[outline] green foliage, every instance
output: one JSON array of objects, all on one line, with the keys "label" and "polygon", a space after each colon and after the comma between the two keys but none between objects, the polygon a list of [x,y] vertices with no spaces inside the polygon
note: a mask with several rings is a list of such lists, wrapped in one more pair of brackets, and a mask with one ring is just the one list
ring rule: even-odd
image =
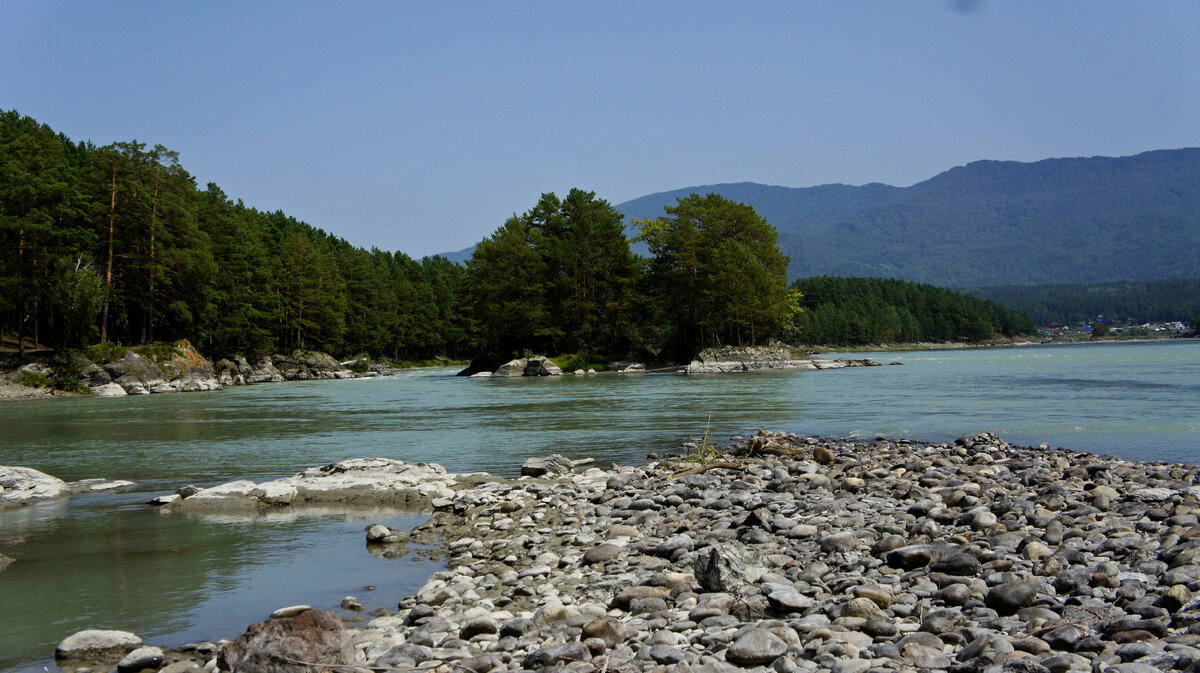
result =
[{"label": "green foliage", "polygon": [[1027,314],[1039,325],[1047,326],[1075,324],[1089,322],[1102,315],[1106,321],[1139,323],[1169,321],[1183,321],[1185,317],[1200,314],[1200,278],[1151,281],[1125,281],[1095,284],[1070,284],[992,287],[969,290],[972,295],[994,300],[1010,308]]},{"label": "green foliage", "polygon": [[134,352],[152,362],[156,363],[160,363],[170,359],[176,354],[178,349],[176,342],[169,342],[159,341],[141,345],[130,349]]},{"label": "green foliage", "polygon": [[790,286],[798,293],[799,311],[793,313],[782,335],[790,342],[812,344],[847,345],[985,340],[995,335],[1010,337],[1036,333],[1036,327],[1026,316],[1005,308],[994,302],[933,286],[889,279],[816,277],[797,281]]},{"label": "green foliage", "polygon": [[614,350],[628,346],[634,334],[631,311],[638,268],[624,236],[621,214],[593,193],[572,189],[562,201],[553,193],[543,194],[536,205],[524,215],[511,217],[489,237],[479,243],[467,265],[471,272],[476,318],[485,344],[499,351],[512,352],[524,348],[548,352],[568,352],[578,350]]},{"label": "green foliage", "polygon": [[[303,347],[330,352],[364,352],[392,358],[462,357],[477,349],[477,331],[471,316],[468,271],[437,256],[417,262],[402,254],[360,249],[280,212],[261,212],[229,199],[214,183],[199,191],[171,149],[132,140],[100,147],[74,142],[16,111],[0,112],[0,329],[17,335],[22,346],[31,339],[63,349],[104,342],[134,345],[188,338],[212,356],[257,355]],[[120,358],[115,347],[106,347],[105,357]]]},{"label": "green foliage", "polygon": [[725,454],[720,449],[716,443],[710,439],[711,429],[711,414],[710,414],[703,433],[700,438],[691,437],[691,443],[695,445],[695,452],[686,454],[681,462],[691,462],[701,465],[706,465],[712,462],[725,458]]},{"label": "green foliage", "polygon": [[564,354],[550,359],[561,368],[564,372],[569,373],[579,369],[586,371],[589,369],[594,369],[598,371],[602,371],[606,369],[606,365],[609,359],[597,354],[591,353],[578,353],[574,354]]},{"label": "green foliage", "polygon": [[49,388],[53,386],[51,377],[46,374],[38,372],[24,371],[16,382],[20,385],[32,388]]},{"label": "green foliage", "polygon": [[1100,338],[1108,335],[1110,331],[1109,327],[1103,323],[1097,322],[1091,323],[1091,336],[1094,338]]},{"label": "green foliage", "polygon": [[652,256],[647,273],[647,291],[652,300],[651,309],[663,318],[667,341],[678,356],[687,359],[706,347],[724,344],[753,344],[767,340],[781,317],[789,313],[785,274],[788,261],[776,244],[776,230],[749,206],[727,200],[715,194],[692,194],[665,208],[667,216],[635,223],[642,229],[637,239],[647,245]]},{"label": "green foliage", "polygon": [[86,349],[86,356],[90,360],[98,365],[102,365],[117,361],[121,359],[125,356],[129,349],[126,347],[119,346],[111,342],[103,342]]},{"label": "green foliage", "polygon": [[50,361],[50,365],[55,373],[51,380],[52,387],[65,391],[84,394],[90,393],[90,389],[83,384],[79,376],[84,367],[88,365],[89,361],[81,351],[76,349],[60,350]]}]

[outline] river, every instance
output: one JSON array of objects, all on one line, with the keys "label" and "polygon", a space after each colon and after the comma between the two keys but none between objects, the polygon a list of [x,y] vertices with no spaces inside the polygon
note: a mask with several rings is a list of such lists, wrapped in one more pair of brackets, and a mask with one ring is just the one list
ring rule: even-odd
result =
[{"label": "river", "polygon": [[16,559],[0,577],[0,671],[42,671],[61,638],[86,627],[131,630],[153,644],[169,646],[233,636],[277,607],[300,603],[335,609],[345,595],[355,595],[371,610],[394,607],[441,566],[428,550],[414,548],[401,559],[375,558],[364,545],[363,528],[373,522],[412,528],[425,515],[391,511],[310,510],[268,517],[164,515],[143,502],[188,483],[205,486],[236,479],[265,480],[350,457],[377,456],[442,463],[451,471],[487,471],[513,477],[526,457],[553,453],[632,465],[708,431],[718,440],[764,428],[818,435],[902,437],[934,441],[987,430],[1017,444],[1058,446],[1133,459],[1200,463],[1200,340],[854,354],[897,366],[750,375],[621,375],[501,380],[456,378],[451,370],[415,370],[384,378],[260,385],[207,393],[122,398],[13,401],[0,405],[0,464],[29,466],[68,480],[103,477],[135,480],[135,487],[0,513],[0,551]]}]

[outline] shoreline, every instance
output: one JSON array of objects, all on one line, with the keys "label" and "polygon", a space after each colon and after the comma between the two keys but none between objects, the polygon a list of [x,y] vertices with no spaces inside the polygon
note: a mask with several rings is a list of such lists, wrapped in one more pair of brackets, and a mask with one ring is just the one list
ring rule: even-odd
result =
[{"label": "shoreline", "polygon": [[1078,672],[1113,668],[1114,673],[1138,673],[1143,665],[1183,669],[1200,660],[1200,468],[1161,462],[1139,463],[1066,450],[1013,446],[988,433],[946,443],[822,438],[763,432],[739,444],[754,456],[697,463],[671,459],[534,478],[495,479],[464,487],[434,501],[434,515],[405,538],[442,550],[447,565],[393,613],[347,628],[335,614],[314,610],[266,621],[276,638],[238,637],[228,650],[213,644],[167,651],[166,658],[214,666],[220,651],[226,664],[271,650],[289,629],[307,629],[330,647],[309,657],[353,655],[354,661],[329,662],[381,668],[418,667],[439,673],[536,670],[556,665],[571,670],[718,672],[740,668],[857,673],[934,669]]},{"label": "shoreline", "polygon": [[839,353],[928,351],[1022,347],[1037,346],[1097,344],[1112,343],[1194,341],[1196,337],[1117,337],[1112,337],[1069,339],[1055,338],[1012,340],[993,342],[965,343],[961,342],[925,342],[898,344],[883,344],[839,347],[829,346],[812,346],[814,354]]}]

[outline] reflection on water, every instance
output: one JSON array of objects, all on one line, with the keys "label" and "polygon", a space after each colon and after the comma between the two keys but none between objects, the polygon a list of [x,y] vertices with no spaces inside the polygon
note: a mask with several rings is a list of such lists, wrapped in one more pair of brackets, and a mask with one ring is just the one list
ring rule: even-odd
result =
[{"label": "reflection on water", "polygon": [[[1015,443],[1060,446],[1128,457],[1200,462],[1200,342],[1183,342],[855,354],[904,366],[738,376],[635,375],[492,380],[454,378],[450,370],[413,371],[386,378],[252,386],[213,393],[15,402],[0,405],[0,464],[30,466],[69,480],[93,477],[134,479],[135,488],[0,514],[0,550],[18,560],[0,574],[0,602],[6,613],[0,635],[0,669],[26,669],[47,658],[60,638],[82,628],[120,628],[165,645],[231,636],[275,607],[298,602],[334,608],[346,594],[356,593],[370,609],[389,606],[417,588],[434,566],[417,549],[402,559],[375,558],[364,548],[362,527],[373,521],[410,528],[418,519],[391,511],[273,511],[269,517],[164,515],[142,504],[152,496],[191,483],[203,486],[244,478],[264,481],[350,457],[380,456],[441,463],[451,470],[515,475],[525,457],[556,452],[573,458],[594,457],[599,464],[640,462],[648,451],[663,452],[710,427],[714,438],[772,428],[819,435],[888,436],[944,441],[971,432],[992,431]],[[376,592],[358,592],[365,583],[379,586]]]},{"label": "reflection on water", "polygon": [[[370,522],[410,529],[428,517],[419,514],[397,515],[396,511],[320,510],[318,514],[273,511],[263,517],[227,514],[200,517],[169,515],[145,506],[110,510],[101,495],[0,514],[0,547],[18,560],[0,574],[0,602],[4,607],[4,627],[0,632],[0,670],[40,670],[62,637],[86,628],[108,628],[132,631],[155,643],[174,646],[189,642],[235,636],[249,623],[263,619],[274,607],[303,603],[335,608],[345,595],[357,595],[369,609],[394,608],[399,599],[414,592],[437,565],[409,558],[400,561],[373,556],[366,547],[363,529]],[[373,592],[361,592],[362,585],[378,586]]]}]

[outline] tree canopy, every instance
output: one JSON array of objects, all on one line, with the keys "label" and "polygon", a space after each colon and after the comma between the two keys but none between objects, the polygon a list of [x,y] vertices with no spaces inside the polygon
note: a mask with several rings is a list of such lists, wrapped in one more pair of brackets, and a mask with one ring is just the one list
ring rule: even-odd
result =
[{"label": "tree canopy", "polygon": [[791,287],[799,294],[801,311],[795,313],[783,331],[783,336],[794,343],[844,345],[960,341],[982,341],[997,335],[1011,337],[1036,333],[1036,327],[1028,317],[992,301],[929,285],[891,279],[823,277],[796,280]]},{"label": "tree canopy", "polygon": [[754,344],[766,338],[789,309],[786,288],[787,257],[778,250],[775,229],[746,204],[733,202],[715,194],[693,194],[679,199],[677,205],[665,207],[666,215],[652,220],[639,220],[639,240],[646,243],[653,257],[648,266],[647,288],[654,298],[654,309],[666,319],[669,346],[686,358],[704,348],[721,344]]},{"label": "tree canopy", "polygon": [[479,243],[467,265],[471,272],[476,302],[476,314],[484,340],[491,347],[506,351],[528,348],[558,352],[591,351],[609,352],[628,347],[634,335],[631,306],[638,269],[625,235],[622,215],[593,193],[573,188],[563,200],[552,193],[543,194],[535,206],[522,215],[511,217],[489,237]]}]

